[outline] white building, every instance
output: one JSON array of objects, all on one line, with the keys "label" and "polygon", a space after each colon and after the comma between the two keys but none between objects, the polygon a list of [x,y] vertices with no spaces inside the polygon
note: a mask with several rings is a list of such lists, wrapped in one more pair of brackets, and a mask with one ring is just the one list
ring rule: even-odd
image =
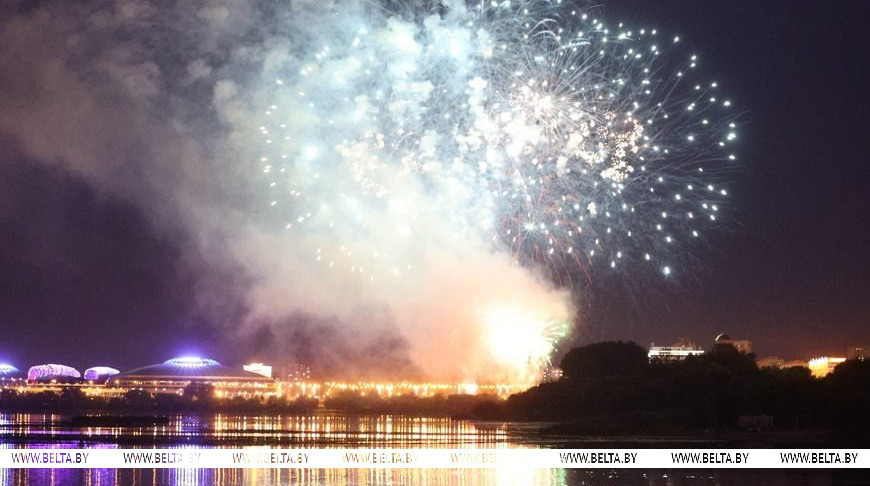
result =
[{"label": "white building", "polygon": [[808,362],[810,371],[814,377],[821,378],[832,372],[837,365],[846,361],[846,357],[829,357],[826,356],[812,359]]},{"label": "white building", "polygon": [[272,378],[272,366],[265,365],[262,363],[250,363],[252,364],[243,365],[243,370],[259,374],[268,378]]},{"label": "white building", "polygon": [[697,346],[692,342],[682,339],[670,346],[656,346],[652,342],[648,352],[648,357],[650,362],[666,362],[681,361],[690,356],[699,356],[703,355],[705,351]]}]

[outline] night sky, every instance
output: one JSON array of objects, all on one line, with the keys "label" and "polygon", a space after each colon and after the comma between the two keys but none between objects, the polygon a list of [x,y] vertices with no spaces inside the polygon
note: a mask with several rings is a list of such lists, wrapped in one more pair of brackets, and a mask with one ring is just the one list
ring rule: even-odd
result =
[{"label": "night sky", "polygon": [[[633,340],[641,344],[668,344],[683,336],[707,347],[718,332],[753,341],[757,355],[796,358],[843,354],[848,345],[870,345],[870,225],[866,222],[870,177],[870,98],[867,75],[870,64],[870,2],[766,1],[701,2],[690,0],[646,1],[613,0],[603,7],[609,20],[677,33],[702,56],[704,66],[733,98],[740,110],[740,167],[728,185],[732,196],[726,223],[719,226],[694,280],[647,281],[633,292],[593,292],[575,343],[612,339]],[[258,351],[273,335],[253,332],[243,342],[227,338],[220,323],[199,310],[202,293],[235,286],[245,280],[230,268],[201,268],[185,255],[191,236],[170,225],[153,224],[148,190],[130,199],[68,167],[63,150],[36,151],[21,140],[22,133],[45,130],[44,139],[63,140],[105,130],[110,121],[81,120],[81,130],[56,136],[57,127],[34,125],[15,127],[18,110],[46,95],[44,90],[28,91],[27,83],[53,72],[21,58],[28,46],[0,47],[0,331],[0,360],[24,368],[36,363],[57,362],[80,367],[110,365],[122,369],[162,361],[178,354],[201,353],[229,363],[275,357]],[[51,1],[23,6],[8,3],[0,9],[0,24],[37,16]],[[120,160],[154,149],[161,138],[149,135],[135,146],[121,145],[113,155]],[[244,304],[225,297],[228,318],[244,313]]]},{"label": "night sky", "polygon": [[802,357],[843,354],[847,346],[870,342],[870,281],[868,277],[870,230],[864,222],[868,204],[867,176],[870,141],[864,132],[870,110],[870,98],[866,93],[866,67],[870,58],[870,35],[863,24],[870,13],[870,5],[860,2],[693,2],[689,1],[633,2],[611,2],[609,6],[629,21],[642,20],[677,31],[703,53],[707,68],[713,64],[746,112],[743,120],[741,154],[743,167],[733,188],[735,225],[718,240],[708,262],[709,270],[699,288],[687,289],[657,310],[650,323],[640,322],[632,329],[638,342],[670,343],[669,328],[706,346],[717,332],[726,331],[733,337],[753,340],[758,356]]}]

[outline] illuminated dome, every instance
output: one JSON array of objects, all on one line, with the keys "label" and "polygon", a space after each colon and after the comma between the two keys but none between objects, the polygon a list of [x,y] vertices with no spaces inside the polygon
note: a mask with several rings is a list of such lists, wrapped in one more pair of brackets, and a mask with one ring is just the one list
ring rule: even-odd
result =
[{"label": "illuminated dome", "polygon": [[94,381],[104,381],[113,376],[121,372],[117,369],[105,366],[98,366],[89,368],[84,372],[83,376],[85,380]]},{"label": "illuminated dome", "polygon": [[715,342],[727,341],[729,341],[732,339],[725,333],[721,333],[715,337]]},{"label": "illuminated dome", "polygon": [[173,358],[166,361],[162,364],[185,368],[202,368],[218,366],[222,366],[220,363],[213,359],[193,357],[182,357],[178,358]]},{"label": "illuminated dome", "polygon": [[212,359],[195,357],[172,358],[162,363],[122,372],[109,378],[107,385],[145,390],[154,393],[174,393],[183,394],[189,384],[205,384],[213,386],[216,394],[223,397],[236,396],[258,396],[277,393],[277,381],[259,374],[226,366]]},{"label": "illuminated dome", "polygon": [[73,368],[68,366],[57,364],[44,364],[34,366],[29,369],[27,375],[27,380],[32,381],[58,381],[62,382],[77,381],[81,378],[80,372]]},{"label": "illuminated dome", "polygon": [[6,380],[19,379],[24,377],[23,373],[19,369],[14,366],[7,364],[0,364],[0,380]]},{"label": "illuminated dome", "polygon": [[195,357],[181,357],[168,360],[162,363],[138,368],[120,373],[111,378],[110,382],[117,382],[135,380],[165,380],[174,381],[183,380],[187,381],[232,380],[269,380],[262,375],[226,366],[212,359]]}]

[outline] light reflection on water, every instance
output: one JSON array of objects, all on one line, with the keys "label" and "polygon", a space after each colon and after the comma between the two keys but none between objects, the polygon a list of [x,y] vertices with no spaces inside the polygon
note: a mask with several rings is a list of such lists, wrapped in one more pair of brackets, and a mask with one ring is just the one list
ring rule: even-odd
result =
[{"label": "light reflection on water", "polygon": [[91,426],[71,426],[68,418],[58,415],[20,414],[0,414],[0,444],[75,442],[86,448],[93,444],[149,445],[168,445],[187,443],[209,446],[238,447],[248,445],[293,445],[303,447],[345,447],[368,446],[400,448],[423,447],[453,448],[482,446],[489,447],[510,447],[509,425],[501,423],[475,423],[443,417],[384,415],[365,416],[339,413],[324,412],[300,416],[188,415],[170,416],[167,424],[133,427]]},{"label": "light reflection on water", "polygon": [[85,485],[91,486],[106,485],[149,485],[153,484],[181,486],[250,484],[255,485],[297,485],[301,486],[332,485],[340,486],[378,484],[401,485],[533,485],[542,484],[563,485],[567,484],[563,471],[539,470],[516,471],[509,473],[497,470],[392,469],[322,469],[318,470],[242,469],[155,469],[141,470],[109,469],[87,470],[59,469],[55,470],[32,469],[15,471],[9,476],[0,476],[0,485],[43,485],[60,486]]},{"label": "light reflection on water", "polygon": [[[325,412],[304,416],[178,415],[169,417],[169,423],[144,427],[75,427],[63,424],[69,417],[31,414],[0,414],[0,448],[160,448],[278,446],[308,447],[475,448],[559,447],[534,434],[534,428],[514,424],[469,422],[446,418],[390,415],[364,416]],[[836,483],[828,471],[675,471],[540,469],[209,469],[180,468],[173,469],[0,469],[0,486],[145,485],[166,484],[176,486],[211,484],[220,486],[273,484],[282,485],[418,485],[497,486],[501,485],[604,486],[714,486],[737,485],[758,486],[827,485]]]},{"label": "light reflection on water", "polygon": [[[825,486],[842,483],[825,471],[685,471],[634,471],[580,470],[436,469],[299,469],[146,469],[142,470],[120,469],[95,469],[89,470],[59,469],[55,470],[32,469],[28,470],[7,470],[0,472],[0,486],[45,485],[51,486],[152,485],[192,486],[197,485],[293,485],[306,486],[333,485],[337,486],[368,485],[490,486],[514,485],[591,486]],[[847,480],[847,484],[867,484],[866,481]]]}]

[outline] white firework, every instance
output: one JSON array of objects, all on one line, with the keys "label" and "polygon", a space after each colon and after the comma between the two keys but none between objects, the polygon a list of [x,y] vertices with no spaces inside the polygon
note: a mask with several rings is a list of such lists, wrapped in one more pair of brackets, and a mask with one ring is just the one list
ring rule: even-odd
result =
[{"label": "white firework", "polygon": [[[652,271],[668,277],[717,217],[728,191],[719,183],[734,164],[737,133],[731,103],[714,80],[699,78],[699,55],[683,49],[678,39],[651,29],[609,26],[589,11],[545,1],[521,3],[466,4],[452,1],[434,8],[403,8],[397,11],[371,4],[356,4],[322,12],[329,19],[308,27],[301,22],[293,33],[286,57],[275,64],[274,95],[259,127],[265,144],[261,164],[269,182],[273,207],[285,220],[286,230],[325,242],[312,257],[326,267],[352,273],[364,281],[402,281],[433,243],[448,249],[467,246],[509,253],[521,266],[545,270],[546,274]],[[502,356],[532,356],[538,369],[552,349],[538,344],[539,351],[505,351]]]}]

